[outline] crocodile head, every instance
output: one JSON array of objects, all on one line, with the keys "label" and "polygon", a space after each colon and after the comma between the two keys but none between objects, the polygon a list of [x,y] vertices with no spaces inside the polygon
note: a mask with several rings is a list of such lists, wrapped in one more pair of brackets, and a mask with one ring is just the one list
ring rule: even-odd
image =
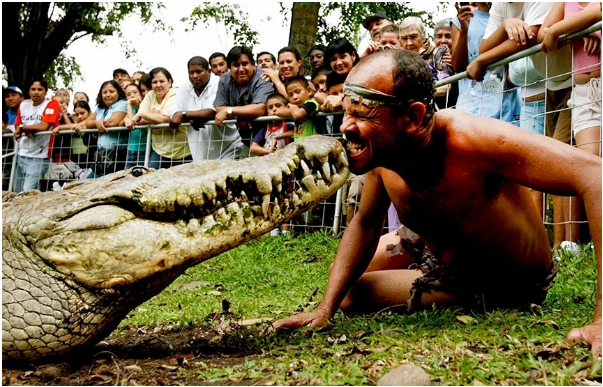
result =
[{"label": "crocodile head", "polygon": [[65,352],[77,346],[96,342],[109,333],[130,310],[159,292],[187,268],[252,239],[318,204],[335,193],[348,177],[347,163],[341,142],[327,137],[313,136],[270,155],[237,161],[217,161],[188,164],[156,171],[138,167],[83,183],[75,183],[58,192],[21,194],[4,203],[3,216],[3,327],[3,357],[30,358]]}]

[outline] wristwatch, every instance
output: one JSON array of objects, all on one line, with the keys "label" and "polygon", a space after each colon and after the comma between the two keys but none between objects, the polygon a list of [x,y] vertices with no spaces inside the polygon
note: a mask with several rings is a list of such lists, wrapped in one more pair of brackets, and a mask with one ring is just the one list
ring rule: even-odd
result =
[{"label": "wristwatch", "polygon": [[230,107],[227,107],[226,111],[229,118],[232,117],[233,113],[232,107],[228,106]]}]

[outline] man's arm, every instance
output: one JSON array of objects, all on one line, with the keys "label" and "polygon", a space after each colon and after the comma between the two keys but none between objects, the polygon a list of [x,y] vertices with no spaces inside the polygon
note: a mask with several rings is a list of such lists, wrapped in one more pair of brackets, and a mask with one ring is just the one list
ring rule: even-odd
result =
[{"label": "man's arm", "polygon": [[333,317],[347,293],[365,271],[373,257],[381,235],[388,208],[391,202],[386,192],[377,168],[367,173],[359,211],[355,216],[343,236],[333,265],[330,271],[328,282],[324,296],[319,305],[314,312],[300,314],[275,322],[273,327],[277,329],[282,328],[298,328],[303,326],[316,327],[324,326],[329,318]]},{"label": "man's arm", "polygon": [[[598,296],[592,324],[571,331],[568,335],[568,340],[582,340],[591,345],[595,355],[601,356],[601,327],[602,253],[602,165],[601,158],[546,137],[519,130],[511,124],[497,120],[472,116],[470,120],[460,124],[474,127],[479,131],[480,141],[475,143],[476,157],[488,161],[485,173],[502,176],[512,181],[536,190],[562,196],[579,196],[583,199],[598,260]],[[495,130],[499,128],[505,131]]]}]

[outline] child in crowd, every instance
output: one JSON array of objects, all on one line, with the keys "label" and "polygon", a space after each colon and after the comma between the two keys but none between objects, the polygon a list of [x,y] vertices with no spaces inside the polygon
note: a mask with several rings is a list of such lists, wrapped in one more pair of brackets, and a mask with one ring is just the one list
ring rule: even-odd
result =
[{"label": "child in crowd", "polygon": [[[291,142],[291,135],[294,131],[294,124],[283,120],[272,120],[266,128],[263,128],[254,136],[250,151],[256,155],[267,155],[283,148]],[[274,116],[279,109],[286,107],[288,103],[287,99],[277,92],[268,97],[266,101],[267,110],[267,114]],[[278,227],[272,230],[270,236],[278,236],[282,228],[283,235],[289,233],[289,224],[283,224],[280,230]],[[293,191],[293,185],[289,188]]]},{"label": "child in crowd", "polygon": [[140,86],[135,83],[129,83],[125,88],[125,92],[127,103],[127,113],[124,119],[124,125],[127,127],[132,128],[128,141],[126,161],[125,170],[137,165],[143,165],[146,151],[147,133],[147,129],[142,128],[138,128],[132,125],[134,117],[138,111],[143,98]]},{"label": "child in crowd", "polygon": [[315,87],[317,92],[328,93],[326,84],[327,76],[333,72],[325,68],[319,68],[313,72],[311,78],[313,79],[311,80]]},{"label": "child in crowd", "polygon": [[288,107],[282,107],[276,110],[276,115],[283,117],[293,117],[296,121],[294,134],[284,133],[289,137],[293,136],[296,141],[309,136],[317,134],[324,134],[326,131],[325,117],[315,117],[319,110],[319,103],[312,97],[313,93],[311,86],[304,76],[294,76],[288,80],[286,87],[289,101]]},{"label": "child in crowd", "polygon": [[[52,149],[52,161],[56,163],[65,162],[69,160],[71,148],[71,136],[59,136],[54,142]],[[53,96],[52,99],[57,101],[61,108],[59,122],[59,127],[53,128],[53,135],[58,133],[57,129],[61,126],[69,125],[72,124],[72,119],[68,113],[68,99],[62,94],[58,93]]]},{"label": "child in crowd", "polygon": [[[251,147],[251,152],[257,155],[266,155],[278,150],[282,149],[291,142],[291,135],[294,131],[294,124],[292,123],[281,120],[272,120],[266,128],[261,129],[254,137]],[[287,106],[288,102],[285,97],[277,93],[268,97],[266,103],[268,115],[275,115],[279,108],[283,108]],[[289,132],[291,133],[286,136],[281,136]]]},{"label": "child in crowd", "polygon": [[400,41],[400,27],[396,24],[389,24],[382,28],[379,33],[379,46],[376,51],[380,51],[386,49],[401,49],[402,47]]},{"label": "child in crowd", "polygon": [[74,105],[74,109],[77,102],[82,101],[89,103],[89,99],[88,95],[84,92],[76,92],[74,95],[74,99],[73,103]]}]

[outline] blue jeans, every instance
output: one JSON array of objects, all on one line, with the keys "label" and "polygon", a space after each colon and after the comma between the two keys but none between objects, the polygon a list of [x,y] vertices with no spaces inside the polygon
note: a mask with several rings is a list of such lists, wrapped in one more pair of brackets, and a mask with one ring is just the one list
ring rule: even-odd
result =
[{"label": "blue jeans", "polygon": [[544,135],[545,109],[545,99],[531,102],[522,102],[521,113],[520,126],[525,129],[533,133],[537,134]]},{"label": "blue jeans", "polygon": [[145,155],[146,151],[132,151],[128,150],[127,153],[125,168],[126,170],[132,167],[137,166],[144,166]]},{"label": "blue jeans", "polygon": [[40,180],[46,172],[50,161],[49,158],[36,158],[21,156],[17,156],[17,164],[15,172],[15,178],[13,190],[16,193],[33,189],[40,190],[41,187]]},{"label": "blue jeans", "polygon": [[149,168],[159,169],[164,168],[169,168],[173,166],[184,164],[193,160],[190,155],[178,160],[171,159],[160,155],[153,150],[152,149],[149,161]]}]

